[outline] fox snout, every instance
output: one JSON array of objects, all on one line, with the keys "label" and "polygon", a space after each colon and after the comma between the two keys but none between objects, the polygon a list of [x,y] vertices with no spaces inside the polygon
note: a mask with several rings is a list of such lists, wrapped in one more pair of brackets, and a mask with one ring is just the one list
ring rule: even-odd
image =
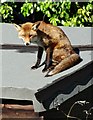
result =
[{"label": "fox snout", "polygon": [[31,39],[29,38],[24,39],[26,38],[21,39],[23,40],[25,46],[26,45],[27,46],[31,44]]},{"label": "fox snout", "polygon": [[26,46],[30,45],[28,44],[30,43],[26,43]]},{"label": "fox snout", "polygon": [[30,45],[30,42],[27,42],[23,44],[27,45],[26,46]]}]

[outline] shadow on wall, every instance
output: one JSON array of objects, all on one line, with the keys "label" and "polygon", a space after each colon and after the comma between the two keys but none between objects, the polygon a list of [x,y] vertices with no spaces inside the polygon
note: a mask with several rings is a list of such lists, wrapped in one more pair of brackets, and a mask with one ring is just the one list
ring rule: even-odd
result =
[{"label": "shadow on wall", "polygon": [[31,46],[17,45],[12,45],[8,44],[10,45],[5,44],[3,45],[2,46],[1,44],[0,49],[5,50],[16,50],[16,52],[21,53],[37,53],[35,52],[39,49],[38,48],[37,46]]}]

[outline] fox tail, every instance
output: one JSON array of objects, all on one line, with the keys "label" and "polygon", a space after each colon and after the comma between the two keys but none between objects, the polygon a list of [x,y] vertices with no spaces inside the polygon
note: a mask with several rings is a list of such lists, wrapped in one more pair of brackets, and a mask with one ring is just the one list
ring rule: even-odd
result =
[{"label": "fox tail", "polygon": [[59,64],[55,66],[53,70],[49,71],[46,76],[46,77],[51,76],[58,73],[71,67],[77,64],[83,60],[79,57],[79,55],[75,53],[76,54],[73,54],[61,61]]}]

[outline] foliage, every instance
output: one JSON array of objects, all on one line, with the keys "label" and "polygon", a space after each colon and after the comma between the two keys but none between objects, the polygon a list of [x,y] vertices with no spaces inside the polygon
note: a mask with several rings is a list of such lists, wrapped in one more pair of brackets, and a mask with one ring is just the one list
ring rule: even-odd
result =
[{"label": "foliage", "polygon": [[56,25],[61,24],[61,19],[63,18],[64,19],[68,19],[69,17],[70,8],[71,2],[58,2],[44,1],[46,2],[31,3],[23,3],[25,4],[21,7],[21,11],[25,17],[33,13],[33,11],[39,12],[43,12],[41,13],[46,16],[47,17],[48,17],[49,22],[56,26]]},{"label": "foliage", "polygon": [[2,17],[2,21],[7,22],[11,22],[13,19],[13,10],[12,6],[16,6],[12,3],[13,4],[9,3],[11,4],[5,3],[1,5],[0,6],[0,17]]},{"label": "foliage", "polygon": [[[37,15],[35,16],[35,20],[39,20],[37,18],[44,20],[45,22],[49,22],[56,26],[58,25],[69,26],[93,26],[93,14],[92,16],[93,10],[93,0],[91,0],[88,2],[70,2],[70,0],[66,0],[62,2],[51,2],[51,0],[47,0],[44,2],[29,2],[26,0],[26,2],[21,5],[19,11],[20,9],[19,13],[22,13],[24,17],[28,17],[30,18],[32,14],[33,14]],[[0,15],[1,13],[3,20],[2,18],[3,22],[12,22],[13,18],[13,9],[15,6],[16,4],[16,8],[18,7],[16,3],[3,3],[0,7]]]},{"label": "foliage", "polygon": [[85,6],[82,6],[82,9],[77,2],[76,6],[77,4],[77,12],[70,18],[68,19],[70,20],[63,21],[63,25],[66,26],[93,26],[93,13],[92,15],[93,11],[93,3],[89,2],[91,3],[89,3]]},{"label": "foliage", "polygon": [[25,17],[31,15],[29,14],[33,14],[33,9],[34,11],[33,7],[34,9],[33,4],[34,3],[26,3],[28,2],[24,3],[22,7],[21,8],[21,12],[24,16]]}]

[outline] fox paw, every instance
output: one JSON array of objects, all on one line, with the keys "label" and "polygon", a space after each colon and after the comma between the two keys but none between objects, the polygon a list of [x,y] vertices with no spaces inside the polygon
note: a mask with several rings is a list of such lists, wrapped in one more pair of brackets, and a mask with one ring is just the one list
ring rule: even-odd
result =
[{"label": "fox paw", "polygon": [[37,69],[39,67],[35,65],[36,66],[32,66],[31,69]]},{"label": "fox paw", "polygon": [[48,66],[50,67],[46,67],[41,71],[44,72],[48,71],[49,74],[51,70],[52,71],[54,68],[54,66]]},{"label": "fox paw", "polygon": [[44,67],[44,69],[42,71],[43,73],[50,70],[48,69],[51,67]]},{"label": "fox paw", "polygon": [[47,71],[47,69],[45,67],[42,71],[43,73]]}]

